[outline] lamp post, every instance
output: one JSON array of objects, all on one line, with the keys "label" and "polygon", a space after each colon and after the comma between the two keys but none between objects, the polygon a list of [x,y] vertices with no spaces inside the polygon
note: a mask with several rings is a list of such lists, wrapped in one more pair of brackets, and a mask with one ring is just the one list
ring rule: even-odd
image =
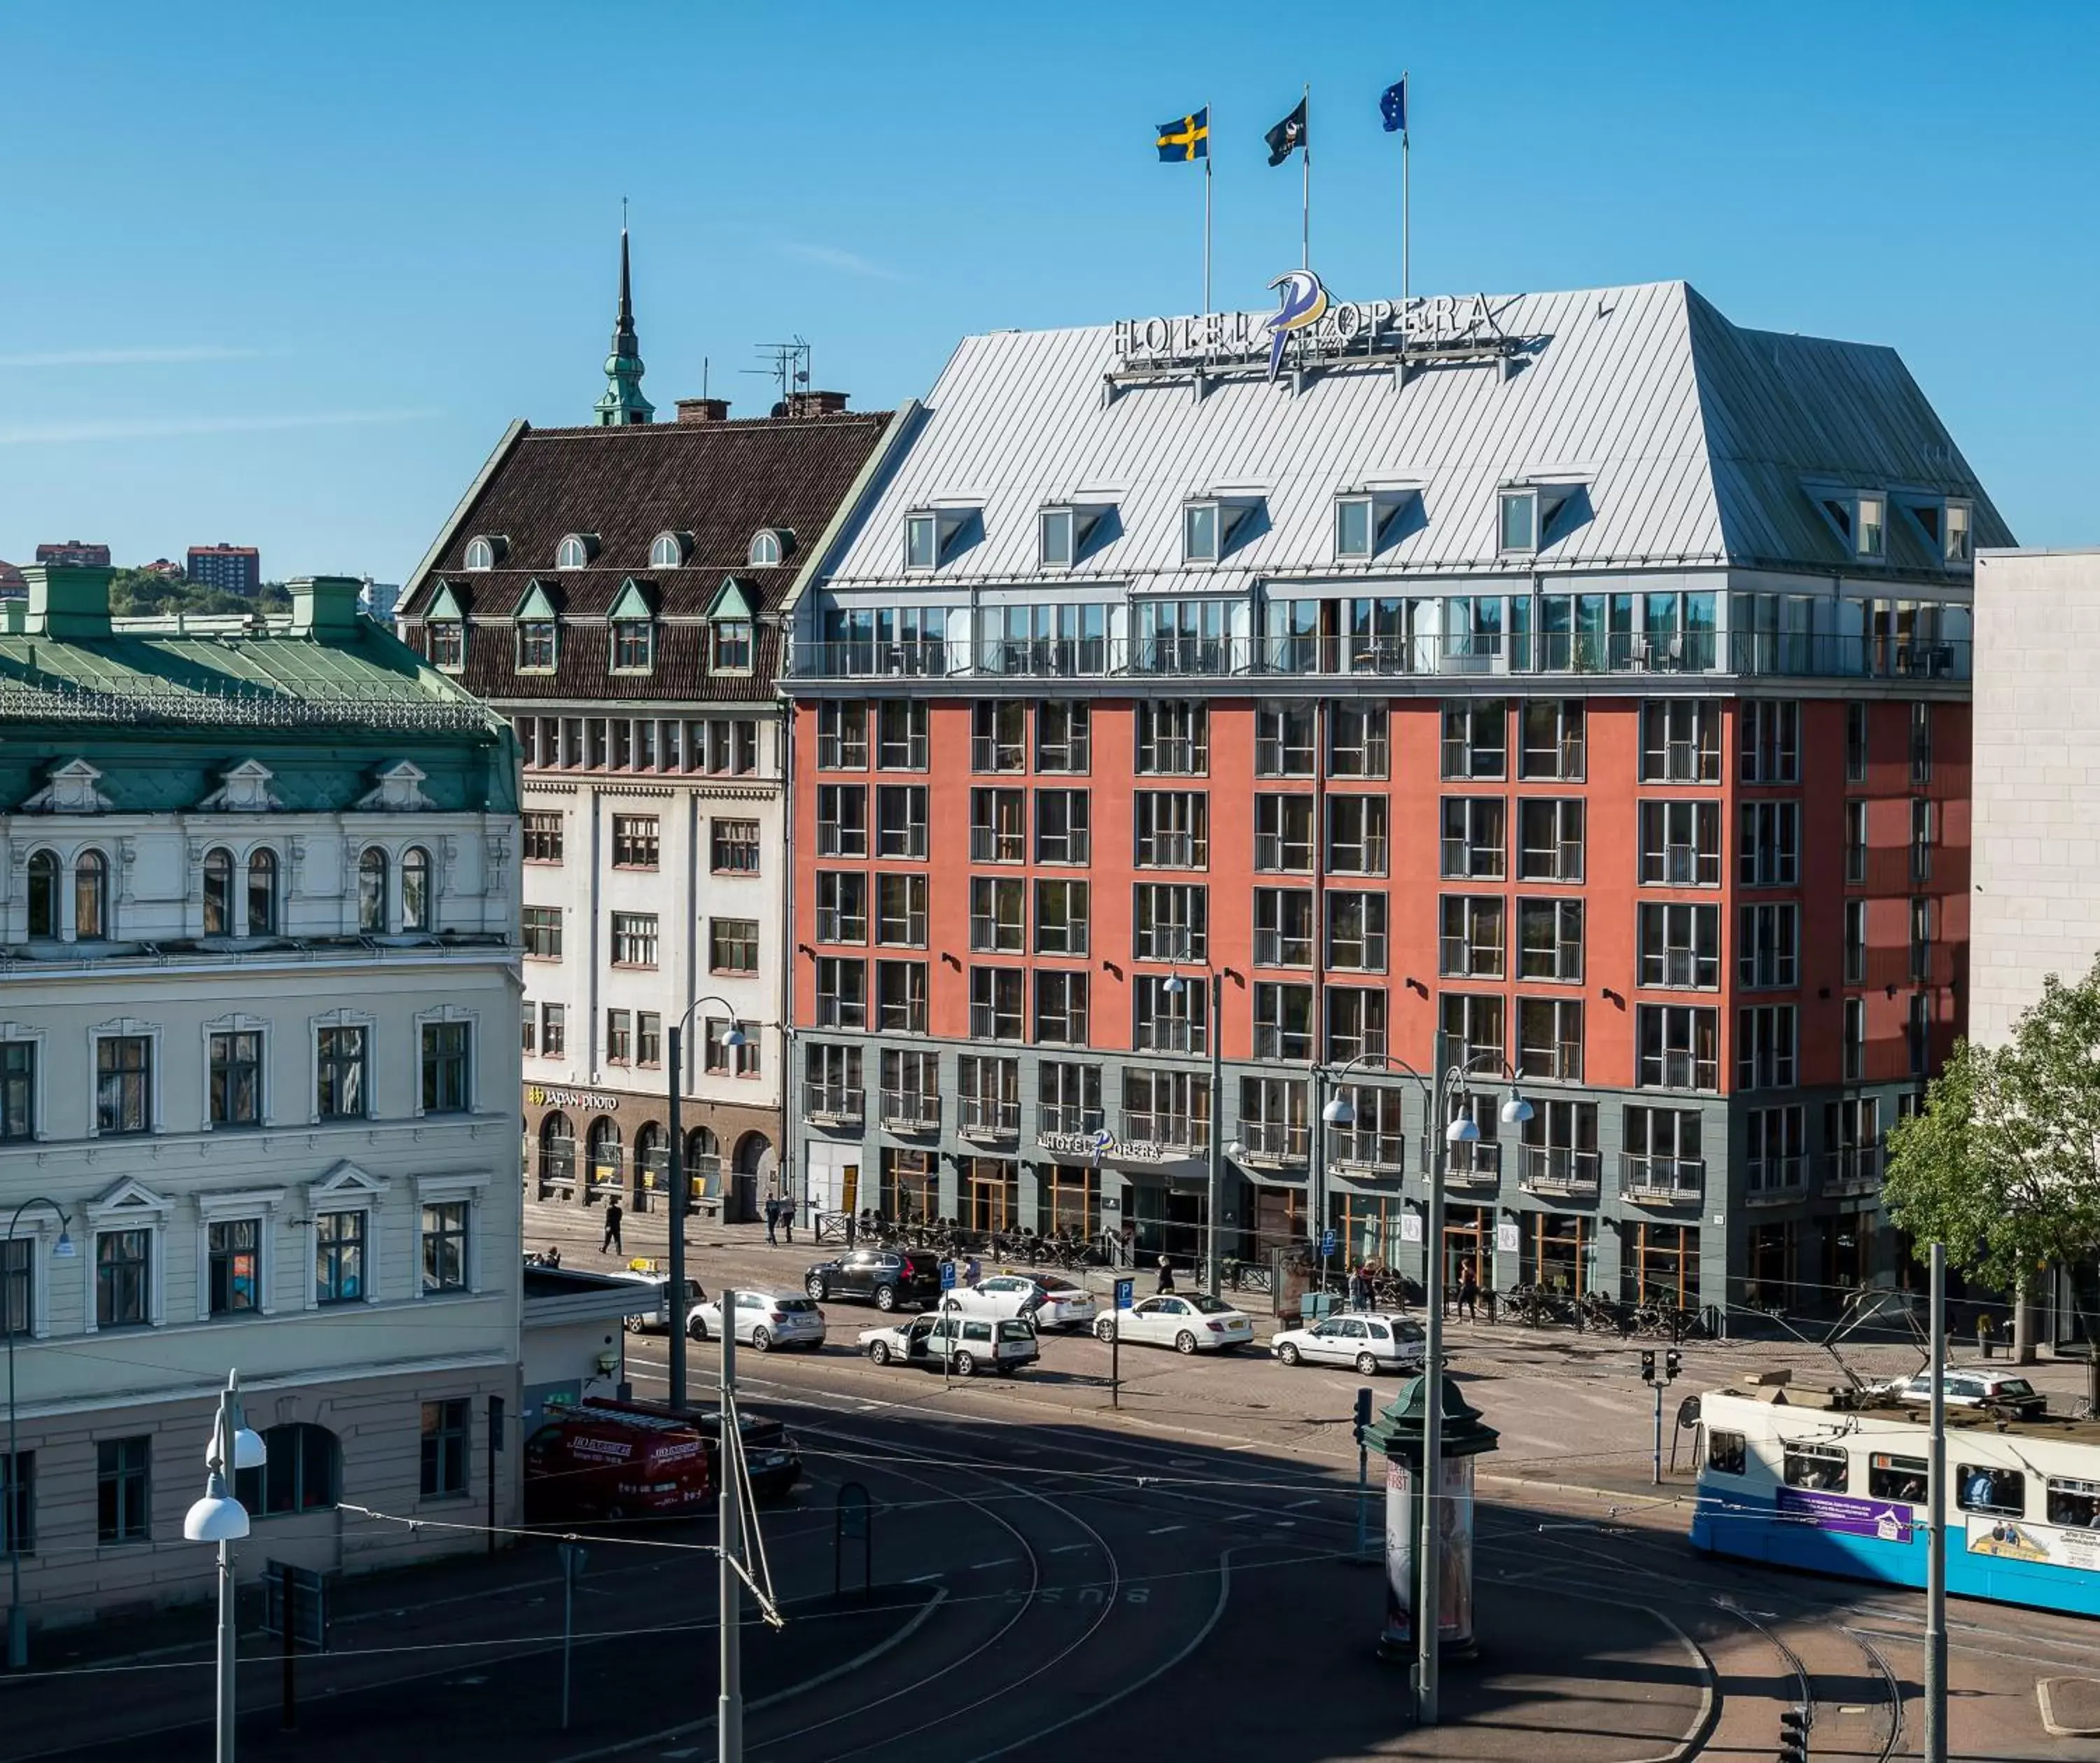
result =
[{"label": "lamp post", "polygon": [[[7,1622],[7,1660],[9,1669],[21,1669],[27,1665],[27,1620],[20,1595],[20,1528],[24,1505],[16,1443],[16,1412],[15,1289],[11,1267],[4,1288],[0,1287],[0,1306],[4,1306],[8,1380],[7,1458],[4,1484],[7,1507],[0,1519],[5,1531],[10,1571],[10,1598]],[[9,1256],[23,1213],[37,1207],[46,1208],[57,1217],[60,1232],[52,1253],[56,1259],[72,1259],[76,1254],[64,1208],[48,1198],[38,1196],[24,1200],[14,1211],[6,1238]],[[33,1327],[33,1272],[23,1284],[23,1324]]]},{"label": "lamp post", "polygon": [[[1211,1080],[1207,1139],[1207,1164],[1203,1286],[1211,1297],[1218,1295],[1222,1278],[1218,1250],[1218,1221],[1222,1186],[1222,1101],[1221,1001],[1223,973],[1220,970],[1207,969],[1209,992]],[[1185,991],[1186,983],[1177,972],[1171,974],[1163,988],[1169,996],[1179,996]],[[1185,954],[1190,946],[1185,936]]]},{"label": "lamp post", "polygon": [[[1430,1150],[1425,1235],[1423,1496],[1420,1503],[1419,1592],[1414,1616],[1418,1654],[1416,1679],[1418,1721],[1426,1725],[1437,1723],[1440,1576],[1439,1507],[1442,1477],[1442,1323],[1443,1320],[1445,1181],[1449,1147],[1478,1142],[1480,1129],[1469,1114],[1449,1120],[1445,1129],[1445,1154],[1440,1158]],[[1434,1083],[1401,1060],[1385,1058],[1387,1066],[1415,1079],[1433,1098],[1432,1124],[1449,1113],[1449,1098],[1491,1062],[1492,1075],[1508,1079],[1511,1092],[1498,1111],[1502,1124],[1520,1125],[1533,1118],[1533,1107],[1515,1088],[1515,1075],[1498,1052],[1445,1065],[1439,1035],[1439,1076]],[[1338,1095],[1321,1108],[1322,1125],[1352,1124],[1353,1108],[1346,1095]]]},{"label": "lamp post", "polygon": [[666,1306],[668,1338],[668,1400],[673,1409],[683,1410],[686,1398],[686,1221],[688,1198],[684,1169],[682,1120],[682,1033],[698,1009],[708,1004],[719,1005],[731,1019],[721,1044],[733,1050],[748,1044],[732,1008],[725,999],[712,996],[692,1001],[668,1032],[666,1060],[668,1089],[668,1185],[670,1188]]},{"label": "lamp post", "polygon": [[[264,1440],[246,1427],[239,1401],[238,1371],[232,1371],[222,1395],[205,1457],[208,1475],[206,1491],[186,1513],[183,1531],[186,1540],[217,1544],[218,1623],[216,1671],[215,1763],[234,1763],[236,1730],[236,1611],[233,1544],[250,1534],[249,1514],[229,1490],[228,1472],[261,1469],[267,1460]],[[289,1624],[292,1615],[288,1605],[283,1616]]]}]

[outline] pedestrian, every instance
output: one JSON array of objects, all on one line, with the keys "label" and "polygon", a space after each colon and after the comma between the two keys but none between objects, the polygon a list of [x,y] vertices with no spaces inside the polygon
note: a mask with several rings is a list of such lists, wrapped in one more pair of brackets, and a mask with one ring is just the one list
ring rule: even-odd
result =
[{"label": "pedestrian", "polygon": [[973,1252],[968,1256],[962,1272],[963,1283],[967,1288],[975,1290],[982,1276],[982,1267],[978,1258]]},{"label": "pedestrian", "polygon": [[1348,1279],[1348,1295],[1351,1310],[1358,1313],[1366,1312],[1370,1307],[1370,1282],[1367,1268],[1360,1265],[1352,1269]]},{"label": "pedestrian", "polygon": [[786,1243],[791,1246],[794,1241],[795,1204],[792,1199],[783,1195],[779,1202],[781,1226]]},{"label": "pedestrian", "polygon": [[1462,1273],[1458,1293],[1458,1306],[1460,1315],[1468,1319],[1477,1321],[1477,1304],[1480,1288],[1474,1272],[1469,1266]]},{"label": "pedestrian", "polygon": [[1492,1325],[1497,1320],[1497,1296],[1491,1285],[1485,1288],[1483,1294],[1486,1307],[1486,1321]]},{"label": "pedestrian", "polygon": [[849,1251],[854,1248],[856,1241],[856,1215],[849,1210],[845,1216],[845,1238]]},{"label": "pedestrian", "polygon": [[1162,1294],[1173,1292],[1176,1289],[1172,1270],[1168,1257],[1162,1254],[1158,1259],[1157,1292]]},{"label": "pedestrian", "polygon": [[778,1232],[780,1212],[780,1203],[777,1196],[769,1196],[765,1204],[764,1211],[766,1239],[769,1244],[777,1245],[779,1241]]},{"label": "pedestrian", "polygon": [[1975,1330],[1980,1356],[1987,1361],[1993,1357],[1995,1325],[1992,1315],[1986,1310],[1979,1310],[1975,1320]]},{"label": "pedestrian", "polygon": [[1135,1267],[1136,1229],[1134,1221],[1127,1221],[1122,1226],[1120,1234],[1120,1265]]},{"label": "pedestrian", "polygon": [[622,1234],[623,1211],[619,1200],[616,1195],[608,1201],[603,1220],[603,1236],[601,1245],[601,1255],[611,1249],[624,1255]]}]

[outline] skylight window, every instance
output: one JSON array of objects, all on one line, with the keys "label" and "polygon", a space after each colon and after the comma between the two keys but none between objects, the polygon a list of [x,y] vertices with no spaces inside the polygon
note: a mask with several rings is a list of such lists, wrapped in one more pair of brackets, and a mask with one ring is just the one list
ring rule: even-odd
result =
[{"label": "skylight window", "polygon": [[1539,514],[1538,495],[1534,488],[1502,489],[1498,495],[1498,550],[1504,553],[1529,553],[1538,549]]},{"label": "skylight window", "polygon": [[1074,560],[1076,551],[1075,510],[1067,508],[1046,508],[1039,513],[1039,554],[1041,564],[1046,568],[1070,568]]},{"label": "skylight window", "polygon": [[913,570],[932,570],[938,563],[938,527],[935,515],[929,512],[907,513],[905,520],[905,568]]},{"label": "skylight window", "polygon": [[1193,563],[1217,562],[1220,555],[1220,509],[1215,502],[1198,502],[1184,506],[1184,560]]},{"label": "skylight window", "polygon": [[1945,562],[1965,563],[1973,560],[1972,510],[1968,502],[1951,500],[1946,504],[1943,554]]},{"label": "skylight window", "polygon": [[1373,500],[1369,495],[1350,494],[1337,497],[1335,505],[1335,555],[1340,559],[1365,559],[1373,555],[1375,528]]},{"label": "skylight window", "polygon": [[1856,501],[1856,524],[1854,529],[1855,547],[1858,556],[1879,559],[1886,554],[1886,503],[1879,496],[1861,495]]}]

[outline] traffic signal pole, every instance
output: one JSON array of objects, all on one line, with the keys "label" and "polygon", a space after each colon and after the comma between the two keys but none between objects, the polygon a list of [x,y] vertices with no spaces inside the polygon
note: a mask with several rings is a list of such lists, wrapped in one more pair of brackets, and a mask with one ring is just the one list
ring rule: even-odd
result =
[{"label": "traffic signal pole", "polygon": [[1945,1406],[1945,1245],[1930,1244],[1929,1317],[1930,1396],[1927,1468],[1928,1539],[1924,1696],[1925,1706],[1924,1763],[1947,1763],[1946,1514],[1947,1511]]}]

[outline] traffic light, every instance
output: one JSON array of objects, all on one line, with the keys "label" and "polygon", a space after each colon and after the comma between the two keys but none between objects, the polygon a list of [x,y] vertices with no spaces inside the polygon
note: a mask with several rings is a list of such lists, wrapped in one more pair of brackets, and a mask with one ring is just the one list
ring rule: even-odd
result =
[{"label": "traffic light", "polygon": [[1797,1708],[1785,1709],[1780,1716],[1780,1737],[1777,1755],[1780,1763],[1809,1763],[1810,1755],[1807,1739],[1808,1717],[1805,1710]]},{"label": "traffic light", "polygon": [[1361,1443],[1364,1430],[1370,1425],[1373,1411],[1373,1390],[1368,1387],[1358,1387],[1355,1400],[1354,1421],[1357,1440]]},{"label": "traffic light", "polygon": [[1653,1383],[1656,1372],[1656,1353],[1652,1350],[1644,1350],[1640,1354],[1640,1365],[1641,1378],[1643,1383]]},{"label": "traffic light", "polygon": [[1665,1381],[1673,1381],[1679,1376],[1682,1362],[1682,1353],[1675,1349],[1667,1350],[1665,1358]]}]

